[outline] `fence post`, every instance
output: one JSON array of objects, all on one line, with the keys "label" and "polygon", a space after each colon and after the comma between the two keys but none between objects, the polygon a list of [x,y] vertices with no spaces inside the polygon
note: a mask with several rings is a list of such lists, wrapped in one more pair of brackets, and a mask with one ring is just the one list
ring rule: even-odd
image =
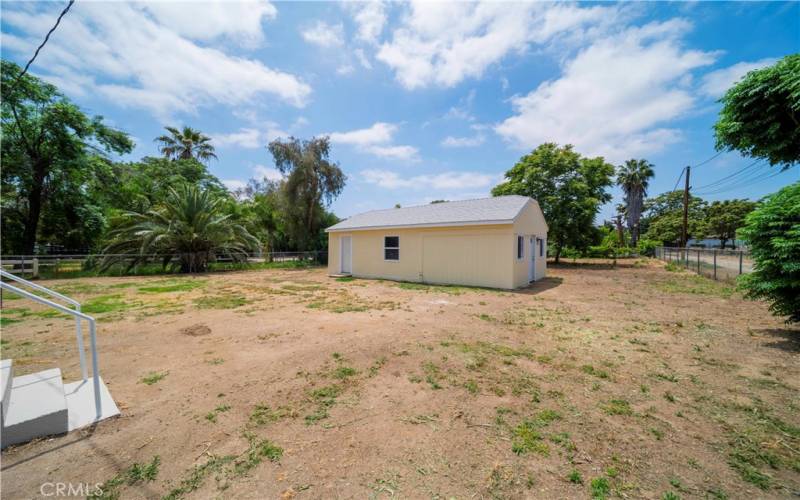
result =
[{"label": "fence post", "polygon": [[25,276],[25,256],[21,256],[21,272],[20,276],[24,278]]},{"label": "fence post", "polygon": [[697,274],[700,274],[700,258],[701,252],[699,248],[697,251]]},{"label": "fence post", "polygon": [[717,251],[715,248],[713,251],[713,274],[714,280],[717,280]]},{"label": "fence post", "polygon": [[743,267],[743,253],[740,249],[739,254],[739,275],[743,274],[742,273]]},{"label": "fence post", "polygon": [[32,269],[33,276],[34,278],[38,278],[38,265],[39,263],[38,258],[34,258],[33,260]]}]

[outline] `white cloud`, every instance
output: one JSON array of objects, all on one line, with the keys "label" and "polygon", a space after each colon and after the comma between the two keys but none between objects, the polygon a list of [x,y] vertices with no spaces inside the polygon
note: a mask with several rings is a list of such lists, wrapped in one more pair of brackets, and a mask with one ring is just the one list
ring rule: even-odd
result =
[{"label": "white cloud", "polygon": [[425,189],[477,189],[487,187],[497,180],[497,176],[476,172],[445,172],[438,174],[427,174],[407,177],[403,177],[394,171],[379,169],[368,169],[360,172],[364,182],[388,189],[394,189],[407,188],[420,190]]},{"label": "white cloud", "polygon": [[267,122],[263,128],[242,128],[237,132],[217,134],[211,134],[212,143],[217,147],[224,147],[235,146],[252,149],[264,147],[273,140],[289,136],[289,134],[281,129],[276,122]]},{"label": "white cloud", "polygon": [[232,192],[242,188],[246,187],[247,183],[241,180],[235,179],[226,179],[221,181],[224,186],[230,191]]},{"label": "white cloud", "polygon": [[272,181],[277,181],[283,179],[283,174],[275,168],[262,165],[258,164],[253,167],[253,177],[257,179],[266,179]]},{"label": "white cloud", "polygon": [[331,142],[336,143],[363,146],[381,143],[387,143],[391,141],[395,132],[397,131],[397,126],[391,123],[377,122],[368,128],[344,132],[335,132],[329,134]]},{"label": "white cloud", "polygon": [[334,25],[326,23],[323,21],[317,21],[315,24],[300,32],[306,42],[323,47],[331,47],[344,45],[344,33],[343,26],[339,24]]},{"label": "white cloud", "polygon": [[400,160],[418,161],[418,150],[414,147],[406,145],[383,146],[379,146],[367,146],[366,151],[376,156],[384,158]]},{"label": "white cloud", "polygon": [[502,2],[458,2],[452,3],[416,1],[411,3],[409,12],[403,17],[401,26],[393,31],[391,41],[382,43],[376,57],[395,70],[396,77],[405,88],[412,89],[433,85],[452,87],[466,78],[480,77],[490,65],[498,62],[509,53],[525,51],[530,43],[542,43],[565,33],[572,38],[581,38],[584,26],[590,26],[595,31],[603,27],[613,25],[616,19],[617,8],[601,6],[584,8],[568,5],[555,5],[533,2],[510,3]]},{"label": "white cloud", "polygon": [[[101,95],[121,106],[149,109],[160,118],[166,119],[176,112],[196,113],[199,108],[215,104],[242,105],[267,93],[296,106],[304,106],[312,89],[295,75],[271,68],[260,61],[229,55],[221,50],[196,44],[191,37],[196,36],[189,20],[203,26],[217,22],[216,14],[220,7],[215,3],[193,4],[191,13],[185,22],[176,20],[169,6],[161,7],[148,3],[89,2],[70,12],[68,22],[63,22],[37,60],[32,72],[67,89],[81,88],[83,93]],[[4,49],[28,56],[40,42],[41,33],[50,29],[57,5],[44,2],[34,5],[22,4],[2,9],[4,22],[23,33],[9,46],[10,35],[3,33]],[[238,37],[249,40],[257,39],[255,25],[270,17],[271,5],[260,2],[250,2],[233,10],[248,9],[250,19],[237,27],[227,16],[216,29],[198,38],[204,40],[212,36]]]},{"label": "white cloud", "polygon": [[379,1],[370,1],[363,3],[348,3],[347,6],[351,7],[354,12],[354,21],[358,27],[356,37],[360,40],[369,43],[375,43],[382,32],[387,20],[384,3]]},{"label": "white cloud", "polygon": [[354,54],[359,62],[363,68],[368,69],[372,69],[372,65],[362,49],[354,49]]},{"label": "white cloud", "polygon": [[526,95],[512,98],[515,114],[495,127],[497,133],[521,148],[529,149],[548,141],[574,144],[579,152],[588,155],[602,155],[611,161],[618,162],[630,157],[657,151],[681,138],[677,130],[662,127],[664,123],[683,115],[693,108],[694,99],[685,84],[691,80],[691,71],[713,63],[717,54],[681,48],[680,39],[691,26],[680,18],[660,23],[651,23],[639,28],[629,28],[618,34],[597,40],[564,64],[561,78],[544,82]]},{"label": "white cloud", "polygon": [[377,122],[370,127],[344,132],[335,132],[328,134],[332,143],[352,145],[358,149],[376,156],[389,159],[414,161],[418,161],[418,149],[412,146],[392,144],[393,138],[398,129],[397,125],[383,122]]},{"label": "white cloud", "polygon": [[340,75],[348,75],[354,72],[355,68],[350,64],[348,63],[340,66],[336,69],[336,73]]},{"label": "white cloud", "polygon": [[239,0],[235,2],[225,1],[205,1],[201,3],[184,1],[166,1],[142,3],[142,8],[158,20],[160,24],[178,34],[196,40],[209,40],[223,36],[239,41],[248,46],[256,45],[263,41],[262,20],[273,20],[277,15],[277,9],[270,2],[262,0]]},{"label": "white cloud", "polygon": [[758,69],[774,64],[778,60],[773,58],[768,58],[753,62],[741,62],[728,67],[710,72],[703,76],[700,87],[701,92],[712,98],[720,98],[730,88],[749,72]]},{"label": "white cloud", "polygon": [[455,148],[468,147],[476,147],[482,145],[485,141],[485,136],[481,134],[478,134],[474,136],[459,137],[447,136],[440,144],[445,147]]}]

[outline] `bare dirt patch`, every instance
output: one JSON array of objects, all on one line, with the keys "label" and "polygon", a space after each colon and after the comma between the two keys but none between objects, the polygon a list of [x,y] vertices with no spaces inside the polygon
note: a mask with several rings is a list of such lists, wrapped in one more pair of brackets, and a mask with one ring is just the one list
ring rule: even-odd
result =
[{"label": "bare dirt patch", "polygon": [[[800,331],[770,316],[764,304],[745,301],[729,286],[666,270],[657,262],[627,261],[616,267],[600,261],[551,269],[548,279],[516,292],[327,278],[323,270],[252,271],[192,277],[87,279],[51,282],[97,308],[102,374],[124,414],[94,428],[9,449],[1,455],[4,498],[36,498],[44,481],[103,483],[123,498],[325,498],[336,497],[553,498],[601,496],[742,498],[789,497],[800,492]],[[80,377],[70,321],[20,299],[4,302],[3,357],[15,358],[17,374],[60,366],[68,382]],[[212,335],[175,335],[200,325],[210,328]]]},{"label": "bare dirt patch", "polygon": [[186,327],[179,330],[181,334],[194,337],[207,335],[211,334],[211,329],[207,325],[201,324],[197,324]]}]

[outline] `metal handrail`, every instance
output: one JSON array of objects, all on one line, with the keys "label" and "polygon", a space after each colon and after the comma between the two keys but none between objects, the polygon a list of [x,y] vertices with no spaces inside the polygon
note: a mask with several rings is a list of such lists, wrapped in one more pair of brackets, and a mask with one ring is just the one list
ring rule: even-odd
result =
[{"label": "metal handrail", "polygon": [[[81,312],[81,306],[79,302],[71,298],[47,288],[14,275],[4,270],[0,269],[0,276],[24,285],[41,292],[62,300],[74,306],[77,312]],[[79,355],[82,377],[85,382],[88,377],[85,355],[85,351],[83,339],[81,318],[76,316],[76,339]]]},{"label": "metal handrail", "polygon": [[[53,308],[66,314],[74,316],[78,325],[81,319],[88,321],[89,325],[91,353],[92,353],[93,373],[93,384],[96,413],[98,420],[102,414],[100,390],[99,367],[98,362],[96,342],[96,322],[93,317],[79,311],[74,310],[62,305],[11,285],[5,282],[0,281],[0,288],[30,299]],[[86,381],[86,375],[84,372],[84,381]],[[81,354],[83,357],[83,352],[81,349]]]}]

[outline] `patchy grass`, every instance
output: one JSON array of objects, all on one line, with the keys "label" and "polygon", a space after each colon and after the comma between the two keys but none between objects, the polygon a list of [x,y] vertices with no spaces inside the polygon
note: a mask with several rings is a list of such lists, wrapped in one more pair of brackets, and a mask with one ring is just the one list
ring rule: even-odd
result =
[{"label": "patchy grass", "polygon": [[673,277],[663,280],[654,281],[654,286],[660,291],[668,293],[715,296],[723,298],[729,298],[733,295],[735,288],[718,281],[711,280],[702,276],[686,273],[688,274]]},{"label": "patchy grass", "polygon": [[222,413],[229,411],[231,409],[231,405],[226,404],[219,405],[213,410],[209,412],[205,415],[205,419],[213,423],[217,423],[217,416]]},{"label": "patchy grass", "polygon": [[125,471],[106,481],[91,491],[87,498],[93,500],[115,500],[120,498],[119,488],[124,485],[132,486],[137,484],[153,482],[157,478],[161,461],[159,456],[155,455],[150,463],[144,464],[134,463]]},{"label": "patchy grass", "polygon": [[633,411],[631,407],[629,402],[623,399],[613,399],[601,407],[604,412],[609,415],[633,415]]},{"label": "patchy grass", "polygon": [[149,285],[137,288],[140,293],[149,293],[154,294],[165,293],[188,292],[199,288],[203,288],[206,284],[206,281],[194,280],[185,280],[187,281],[171,282],[164,282],[164,284]]},{"label": "patchy grass", "polygon": [[152,372],[142,378],[140,382],[147,385],[153,385],[164,379],[168,374],[168,370],[163,372]]},{"label": "patchy grass", "polygon": [[234,309],[248,304],[252,301],[242,295],[231,293],[222,293],[217,295],[207,295],[194,300],[194,303],[197,308],[204,309]]}]

